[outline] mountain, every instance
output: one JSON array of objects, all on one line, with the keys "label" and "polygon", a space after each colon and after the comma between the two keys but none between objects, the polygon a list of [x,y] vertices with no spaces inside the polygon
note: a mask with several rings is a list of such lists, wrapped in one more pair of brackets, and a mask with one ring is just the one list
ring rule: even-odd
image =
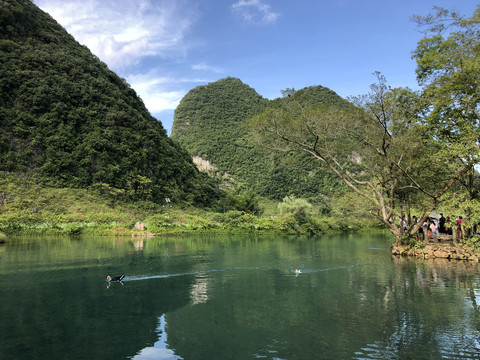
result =
[{"label": "mountain", "polygon": [[[175,112],[171,137],[185,147],[192,156],[203,161],[220,177],[232,178],[237,190],[252,190],[263,196],[279,200],[288,195],[318,199],[324,194],[333,192],[342,187],[337,178],[324,170],[318,163],[312,163],[308,157],[300,157],[289,154],[269,154],[256,149],[246,141],[247,134],[246,123],[252,117],[261,113],[271,103],[239,79],[229,77],[191,90],[181,101]],[[311,104],[329,103],[341,107],[351,104],[329,89],[321,86],[312,86],[295,92],[295,97]],[[288,101],[288,97],[284,97],[281,101]]]},{"label": "mountain", "polygon": [[245,121],[253,116],[262,112],[268,104],[268,100],[260,96],[255,90],[244,84],[238,79],[229,77],[207,85],[197,87],[188,92],[182,100],[175,111],[171,137],[185,147],[191,155],[209,162],[218,170],[221,176],[233,177],[236,183],[246,181],[249,185],[253,180],[248,176],[248,172],[257,173],[265,166],[262,157],[249,145],[243,139],[247,130],[243,128]]},{"label": "mountain", "polygon": [[119,77],[85,47],[81,45],[54,20],[29,0],[0,0],[0,171],[16,172],[35,177],[40,183],[60,187],[96,187],[107,193],[121,194],[132,199],[142,199],[163,202],[165,197],[171,197],[173,201],[206,202],[212,194],[205,175],[199,173],[187,152],[168,137],[161,123],[151,116],[141,100],[125,81]]}]

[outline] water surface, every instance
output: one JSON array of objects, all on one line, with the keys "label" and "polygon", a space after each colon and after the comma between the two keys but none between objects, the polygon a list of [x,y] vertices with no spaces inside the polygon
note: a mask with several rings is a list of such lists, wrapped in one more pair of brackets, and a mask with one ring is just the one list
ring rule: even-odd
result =
[{"label": "water surface", "polygon": [[[291,237],[205,237],[137,239],[83,238],[21,238],[11,240],[0,248],[0,359],[352,359],[480,359],[480,315],[479,311],[480,275],[478,264],[473,263],[392,258],[389,252],[391,238],[378,234],[358,234],[311,238]],[[126,273],[123,283],[106,284],[105,277]],[[295,269],[302,269],[302,274],[295,275]]]}]

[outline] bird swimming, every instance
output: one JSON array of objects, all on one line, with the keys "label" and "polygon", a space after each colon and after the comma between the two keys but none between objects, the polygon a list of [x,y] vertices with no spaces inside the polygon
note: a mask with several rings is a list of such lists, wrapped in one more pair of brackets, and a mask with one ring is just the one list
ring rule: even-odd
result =
[{"label": "bird swimming", "polygon": [[121,274],[123,275],[113,277],[113,278],[108,275],[106,279],[109,282],[120,282],[124,279],[125,275],[126,274]]}]

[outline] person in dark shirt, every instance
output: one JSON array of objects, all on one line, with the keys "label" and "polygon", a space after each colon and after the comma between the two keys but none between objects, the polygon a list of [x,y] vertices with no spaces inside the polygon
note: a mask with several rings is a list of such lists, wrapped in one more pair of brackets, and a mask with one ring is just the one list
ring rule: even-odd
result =
[{"label": "person in dark shirt", "polygon": [[446,219],[441,212],[439,222],[439,233],[442,234],[446,233],[445,225]]}]

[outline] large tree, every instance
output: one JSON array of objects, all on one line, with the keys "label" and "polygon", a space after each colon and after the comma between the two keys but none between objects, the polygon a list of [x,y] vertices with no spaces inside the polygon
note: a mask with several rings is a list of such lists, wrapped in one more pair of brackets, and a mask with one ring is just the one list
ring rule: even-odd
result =
[{"label": "large tree", "polygon": [[[369,94],[353,99],[354,107],[346,110],[309,106],[295,98],[295,93],[276,101],[262,114],[252,119],[253,138],[258,144],[277,150],[303,152],[322,162],[355,192],[367,200],[367,206],[370,213],[384,223],[399,242],[417,231],[421,223],[413,224],[404,232],[398,225],[398,220],[414,203],[423,220],[446,199],[447,193],[457,181],[469,172],[479,159],[478,96],[480,92],[479,48],[478,9],[471,18],[463,18],[440,9],[436,16],[416,17],[418,23],[432,25],[423,39],[419,43],[413,55],[418,64],[417,73],[418,79],[423,88],[419,94],[406,89],[390,89],[381,73],[376,73],[377,81]],[[437,32],[446,28],[435,26],[441,20],[448,21],[450,32],[447,39]],[[455,32],[451,31],[454,26],[458,28]]]},{"label": "large tree", "polygon": [[436,7],[435,13],[424,16],[414,16],[413,19],[426,35],[419,43],[413,54],[413,58],[417,61],[416,73],[419,84],[423,86],[423,95],[430,106],[425,114],[431,136],[439,140],[443,145],[442,157],[453,157],[464,164],[469,170],[461,181],[467,191],[463,195],[457,196],[458,206],[473,223],[478,223],[480,219],[478,173],[473,166],[479,162],[480,122],[480,6],[478,6],[472,16],[468,17],[462,16],[456,12]]},{"label": "large tree", "polygon": [[[267,111],[251,120],[255,142],[263,146],[282,151],[304,152],[323,163],[356,193],[367,199],[366,206],[368,211],[385,224],[399,241],[404,233],[398,226],[398,216],[406,210],[409,202],[420,201],[426,206],[425,213],[431,211],[436,198],[440,196],[439,189],[435,189],[423,169],[431,169],[429,161],[439,149],[436,143],[425,137],[425,127],[409,113],[410,107],[418,103],[418,98],[414,92],[399,89],[393,90],[387,87],[384,77],[377,73],[378,82],[373,86],[370,94],[352,100],[356,106],[346,110],[339,110],[330,106],[308,106],[293,95],[276,101]],[[434,163],[435,171],[429,171],[432,176],[438,177],[445,169]]]}]

